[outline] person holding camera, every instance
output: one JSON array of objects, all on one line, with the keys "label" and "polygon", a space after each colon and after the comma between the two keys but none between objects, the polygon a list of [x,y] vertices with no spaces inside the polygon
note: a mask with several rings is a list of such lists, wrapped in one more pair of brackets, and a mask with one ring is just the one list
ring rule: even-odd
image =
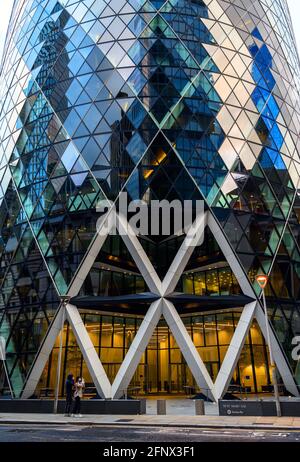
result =
[{"label": "person holding camera", "polygon": [[75,401],[74,404],[74,408],[73,413],[74,417],[82,417],[81,412],[80,414],[81,408],[81,399],[83,398],[83,394],[85,386],[85,382],[83,378],[79,377],[78,377],[75,383],[75,390],[74,397]]}]

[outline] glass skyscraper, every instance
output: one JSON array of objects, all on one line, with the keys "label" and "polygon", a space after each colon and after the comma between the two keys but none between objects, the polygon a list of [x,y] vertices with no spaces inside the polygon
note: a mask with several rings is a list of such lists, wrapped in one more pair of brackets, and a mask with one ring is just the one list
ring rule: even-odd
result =
[{"label": "glass skyscraper", "polygon": [[[116,398],[125,394],[180,394],[201,392],[216,400],[227,392],[270,393],[271,375],[260,289],[255,279],[258,274],[268,274],[267,300],[271,330],[271,340],[282,390],[297,396],[300,383],[300,367],[292,358],[292,338],[300,333],[300,228],[299,61],[286,0],[15,0],[1,70],[0,155],[0,336],[6,340],[8,377],[0,369],[0,393],[5,394],[10,382],[16,397],[54,396],[61,334],[63,349],[60,392],[68,374],[84,375],[91,397],[97,392],[102,398]],[[105,199],[118,203],[121,192],[126,192],[130,200],[156,201],[205,201],[203,245],[190,249],[183,233],[152,235],[98,235],[97,230],[97,204]]]}]

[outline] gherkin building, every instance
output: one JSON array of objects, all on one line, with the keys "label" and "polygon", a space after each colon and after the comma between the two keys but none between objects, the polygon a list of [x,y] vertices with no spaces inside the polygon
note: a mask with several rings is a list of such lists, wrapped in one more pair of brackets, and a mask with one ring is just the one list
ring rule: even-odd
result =
[{"label": "gherkin building", "polygon": [[[273,350],[281,393],[297,396],[300,383],[300,365],[292,358],[293,340],[300,332],[300,222],[299,63],[287,0],[14,0],[1,68],[0,164],[0,336],[6,343],[6,369],[0,369],[0,395],[6,395],[11,386],[15,398],[54,396],[58,376],[61,396],[68,373],[86,378],[87,394],[107,399],[123,397],[124,392],[141,396],[203,393],[216,401],[229,393],[265,394],[272,390],[269,344]],[[195,247],[186,245],[188,233],[145,235],[119,232],[126,227],[125,218],[117,213],[118,233],[98,233],[99,202],[108,200],[117,206],[123,192],[132,201],[204,202],[202,244]],[[255,279],[260,273],[269,275],[266,296],[271,336],[268,345],[261,290]]]}]

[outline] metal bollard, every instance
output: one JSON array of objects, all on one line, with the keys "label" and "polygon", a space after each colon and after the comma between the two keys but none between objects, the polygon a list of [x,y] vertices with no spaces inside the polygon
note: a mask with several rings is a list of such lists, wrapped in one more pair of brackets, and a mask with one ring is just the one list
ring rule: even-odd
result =
[{"label": "metal bollard", "polygon": [[157,415],[166,415],[166,400],[157,400]]},{"label": "metal bollard", "polygon": [[205,415],[205,404],[204,400],[195,400],[195,415],[201,416],[199,415]]}]

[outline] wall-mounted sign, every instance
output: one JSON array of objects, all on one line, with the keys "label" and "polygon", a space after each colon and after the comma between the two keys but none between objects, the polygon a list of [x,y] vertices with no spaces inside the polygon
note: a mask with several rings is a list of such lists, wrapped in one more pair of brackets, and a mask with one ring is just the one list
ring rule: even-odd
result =
[{"label": "wall-mounted sign", "polygon": [[261,288],[261,289],[265,289],[266,286],[268,282],[268,278],[269,279],[267,275],[258,275],[256,278],[257,283],[258,283]]}]

